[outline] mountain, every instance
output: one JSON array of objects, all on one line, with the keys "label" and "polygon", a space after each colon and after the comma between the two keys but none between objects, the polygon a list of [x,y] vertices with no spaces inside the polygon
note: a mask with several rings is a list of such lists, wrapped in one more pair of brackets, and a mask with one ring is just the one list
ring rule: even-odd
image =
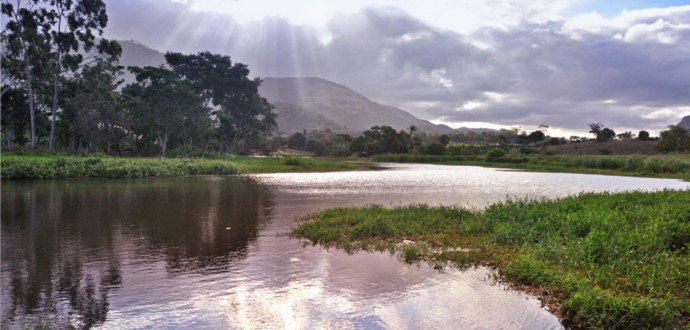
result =
[{"label": "mountain", "polygon": [[[377,125],[390,126],[398,130],[415,126],[421,131],[432,133],[453,133],[453,129],[444,125],[436,125],[428,121],[420,119],[398,108],[379,104],[345,86],[319,78],[312,77],[308,78],[264,78],[259,92],[274,105],[277,114],[278,130],[288,134],[302,130],[327,129],[338,132],[358,133]],[[123,51],[120,61],[121,66],[159,66],[165,64],[164,54],[135,41],[119,41]],[[124,78],[126,83],[134,82],[134,76],[124,69]]]},{"label": "mountain", "polygon": [[[310,116],[316,115],[342,126],[347,130],[355,132],[363,131],[377,125],[383,125],[390,126],[396,129],[408,129],[412,126],[416,126],[420,131],[443,133],[450,133],[454,130],[444,125],[436,125],[430,122],[418,118],[398,108],[379,104],[345,86],[334,83],[320,78],[310,77],[306,78],[264,78],[259,92],[276,106],[276,111],[279,117],[284,113],[287,114],[284,106],[289,105],[300,109],[302,114]],[[313,127],[299,127],[299,121],[297,126],[284,127],[278,126],[283,131],[288,133],[305,129],[309,130]]]},{"label": "mountain", "polygon": [[690,130],[690,116],[686,116],[682,118],[682,120],[676,125],[688,130]]}]

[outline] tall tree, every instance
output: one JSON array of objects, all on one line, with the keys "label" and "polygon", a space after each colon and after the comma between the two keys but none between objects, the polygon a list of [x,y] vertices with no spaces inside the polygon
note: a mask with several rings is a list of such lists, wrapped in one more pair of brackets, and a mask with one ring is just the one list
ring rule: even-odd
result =
[{"label": "tall tree", "polygon": [[115,146],[119,152],[119,143],[127,134],[130,123],[129,117],[122,107],[120,97],[116,90],[121,82],[118,78],[121,73],[121,68],[106,61],[101,61],[94,65],[84,67],[75,78],[67,82],[63,89],[61,95],[65,100],[60,122],[64,127],[63,131],[67,131],[73,134],[76,149],[86,142],[89,148],[96,143],[104,152],[110,151],[110,146]]},{"label": "tall tree", "polygon": [[84,61],[86,55],[91,58],[101,55],[106,55],[112,60],[117,59],[122,51],[118,43],[102,39],[96,46],[96,34],[101,36],[108,20],[105,3],[101,0],[50,0],[46,9],[46,16],[52,27],[50,32],[54,65],[53,98],[51,113],[52,118],[49,147],[52,151],[55,147],[55,137],[59,92],[60,84],[65,73],[76,71]]},{"label": "tall tree", "polygon": [[[39,5],[40,0],[32,0],[24,2],[17,0],[13,2],[9,0],[3,0],[1,6],[1,12],[7,18],[7,22],[2,32],[1,38],[2,42],[2,77],[12,77],[14,81],[21,81],[27,94],[30,123],[30,135],[31,147],[34,151],[37,145],[34,82],[35,78],[44,74],[47,55],[49,51],[50,25],[47,21],[48,12]],[[3,94],[6,88],[3,87]]]},{"label": "tall tree", "polygon": [[216,118],[217,124],[217,135],[221,144],[221,151],[227,150],[240,154],[246,154],[260,147],[265,143],[265,139],[276,127],[275,114],[272,110],[273,106],[264,98],[259,95],[258,88],[262,81],[258,78],[250,79],[248,66],[240,63],[232,63],[230,57],[205,52],[194,55],[184,55],[180,53],[169,53],[165,55],[167,62],[178,75],[192,82],[197,94],[205,100],[207,106],[213,106],[212,116]]},{"label": "tall tree", "polygon": [[129,70],[136,75],[137,84],[130,84],[123,89],[123,93],[129,100],[128,105],[134,121],[137,123],[136,128],[139,132],[146,134],[148,130],[154,131],[161,149],[161,154],[165,155],[171,136],[179,132],[183,126],[186,119],[191,115],[198,113],[198,109],[202,107],[201,98],[196,94],[192,85],[189,81],[180,78],[173,72],[161,67],[130,67]]}]

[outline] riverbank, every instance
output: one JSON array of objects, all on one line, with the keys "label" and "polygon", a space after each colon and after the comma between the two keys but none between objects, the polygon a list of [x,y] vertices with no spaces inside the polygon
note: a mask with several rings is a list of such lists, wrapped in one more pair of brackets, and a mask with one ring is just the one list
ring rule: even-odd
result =
[{"label": "riverbank", "polygon": [[450,263],[462,268],[478,264],[494,266],[501,278],[540,295],[562,319],[566,326],[581,328],[629,329],[634,328],[682,328],[690,326],[690,259],[687,252],[690,247],[690,191],[665,191],[650,193],[634,192],[618,194],[593,193],[551,201],[535,201],[513,200],[494,204],[479,212],[455,207],[406,206],[390,209],[379,206],[332,209],[306,216],[291,232],[291,236],[306,239],[314,244],[345,249],[348,253],[360,250],[386,250],[397,253],[403,261],[410,263],[425,262],[440,268]]},{"label": "riverbank", "polygon": [[137,158],[113,157],[101,155],[81,156],[67,156],[52,154],[20,154],[4,152],[0,160],[1,175],[3,180],[61,179],[72,178],[122,178],[161,177],[199,175],[221,175],[251,173],[307,172],[353,170],[367,167],[365,163],[349,162],[338,160],[317,159],[293,157],[243,157],[231,156],[214,159],[184,158]]},{"label": "riverbank", "polygon": [[466,156],[399,154],[401,155],[383,155],[371,157],[373,161],[382,162],[413,163],[424,163],[450,165],[463,165],[518,169],[530,171],[572,173],[612,175],[665,178],[674,178],[690,181],[690,154],[660,155],[550,155],[539,154],[515,155],[510,154],[491,159],[484,156],[470,155]]}]

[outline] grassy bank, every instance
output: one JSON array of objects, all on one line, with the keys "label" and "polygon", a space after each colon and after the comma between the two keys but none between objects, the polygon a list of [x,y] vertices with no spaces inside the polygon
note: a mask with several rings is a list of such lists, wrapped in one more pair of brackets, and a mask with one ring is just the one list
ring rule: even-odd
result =
[{"label": "grassy bank", "polygon": [[416,163],[429,163],[455,165],[469,165],[519,169],[535,171],[583,173],[671,178],[678,178],[690,181],[690,155],[686,154],[670,155],[557,155],[529,154],[510,154],[488,161],[484,155],[453,156],[445,155],[417,155],[413,154],[391,155],[383,155],[374,157],[374,161],[385,162]]},{"label": "grassy bank", "polygon": [[128,178],[174,176],[201,175],[222,175],[244,173],[327,171],[345,170],[361,168],[363,164],[320,159],[312,159],[293,157],[268,157],[264,158],[246,157],[226,157],[214,159],[168,158],[134,158],[112,157],[99,155],[91,156],[67,156],[52,154],[17,154],[4,152],[0,160],[0,168],[3,180],[81,178]]},{"label": "grassy bank", "polygon": [[581,328],[621,329],[642,328],[686,328],[690,326],[690,191],[665,191],[653,193],[588,194],[551,201],[510,201],[494,204],[482,211],[474,211],[451,207],[408,206],[389,209],[378,206],[349,209],[333,209],[307,216],[290,234],[294,237],[305,238],[314,243],[341,248],[351,252],[359,250],[388,250],[396,252],[406,262],[426,261],[439,268],[449,261],[463,268],[476,263],[495,267],[503,278],[517,285],[523,285],[540,293],[547,302],[554,306],[566,325]]}]

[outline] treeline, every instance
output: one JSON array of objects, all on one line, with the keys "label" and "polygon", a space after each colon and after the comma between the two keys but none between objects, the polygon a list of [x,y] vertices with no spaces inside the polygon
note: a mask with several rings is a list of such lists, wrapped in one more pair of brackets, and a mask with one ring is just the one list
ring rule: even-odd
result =
[{"label": "treeline", "polygon": [[247,65],[232,62],[230,57],[206,52],[190,55],[169,52],[165,55],[167,67],[130,67],[126,69],[136,78],[136,82],[125,85],[122,76],[125,69],[118,63],[122,48],[117,42],[99,38],[107,24],[106,6],[102,0],[38,0],[25,2],[2,0],[2,13],[7,20],[2,35],[2,116],[3,144],[23,146],[29,143],[33,151],[40,145],[47,145],[49,150],[66,149],[111,152],[125,150],[140,154],[165,154],[168,149],[178,148],[246,154],[256,151],[267,151],[270,147],[267,137],[276,127],[274,109],[258,92],[261,79],[250,79]]}]

